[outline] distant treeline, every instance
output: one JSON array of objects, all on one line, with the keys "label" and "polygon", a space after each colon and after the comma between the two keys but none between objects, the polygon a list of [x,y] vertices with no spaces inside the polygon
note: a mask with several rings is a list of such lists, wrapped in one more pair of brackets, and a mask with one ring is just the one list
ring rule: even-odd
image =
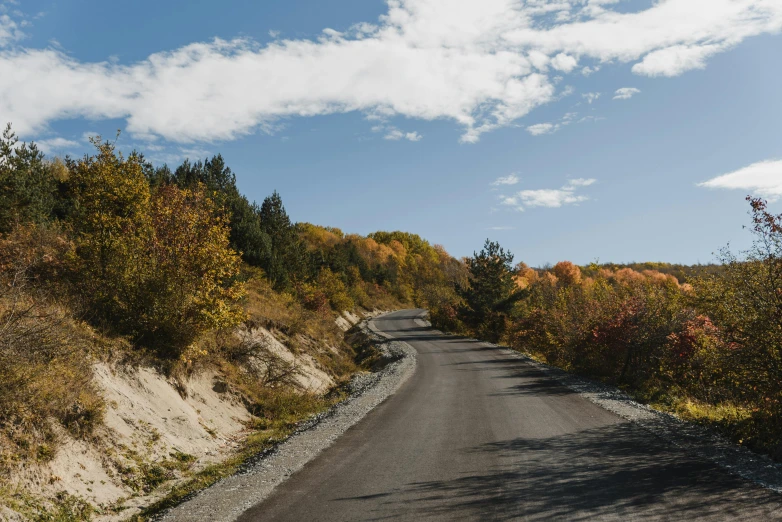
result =
[{"label": "distant treeline", "polygon": [[[173,170],[166,165],[157,168],[136,151],[123,158],[112,143],[94,139],[95,153],[78,159],[47,160],[34,144],[19,143],[8,126],[0,143],[0,232],[5,242],[5,253],[29,250],[26,269],[39,285],[48,285],[47,290],[75,297],[81,313],[92,321],[143,343],[175,352],[193,341],[201,332],[229,326],[242,320],[235,305],[241,298],[248,269],[256,267],[277,291],[291,293],[310,309],[323,312],[375,306],[424,305],[467,281],[461,265],[438,246],[433,246],[415,234],[400,232],[378,232],[365,237],[343,233],[337,229],[290,221],[279,194],[274,192],[260,204],[250,201],[237,189],[235,176],[219,154],[204,161],[185,161]],[[8,268],[18,260],[6,259]]]},{"label": "distant treeline", "polygon": [[603,263],[598,265],[602,268],[607,269],[615,272],[624,268],[628,268],[638,272],[649,271],[653,271],[668,275],[673,275],[680,283],[684,283],[694,278],[709,275],[718,275],[724,272],[724,265],[715,263],[705,264],[687,265],[658,262],[634,262],[621,264],[613,263]]}]

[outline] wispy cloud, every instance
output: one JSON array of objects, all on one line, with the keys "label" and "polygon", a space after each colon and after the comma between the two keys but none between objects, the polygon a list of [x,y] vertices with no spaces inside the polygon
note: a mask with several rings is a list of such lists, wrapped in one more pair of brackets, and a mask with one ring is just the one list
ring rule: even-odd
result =
[{"label": "wispy cloud", "polygon": [[[653,2],[645,9],[625,13],[608,0],[559,0],[555,2],[498,0],[394,0],[380,19],[363,22],[343,31],[326,28],[314,39],[279,39],[264,45],[249,39],[200,41],[175,49],[163,49],[136,63],[84,62],[61,50],[6,47],[0,55],[0,112],[23,136],[45,129],[53,121],[64,118],[127,119],[127,130],[138,139],[160,137],[179,143],[226,141],[258,131],[274,132],[280,119],[359,111],[424,120],[449,119],[462,127],[462,142],[477,142],[484,133],[513,124],[536,108],[558,98],[556,75],[597,73],[598,66],[632,64],[633,73],[649,76],[672,76],[706,66],[708,59],[752,36],[782,31],[782,2],[771,0],[670,0]],[[16,45],[20,37],[19,22],[0,14],[0,46]],[[545,132],[545,127],[532,125],[528,128]],[[589,66],[579,67],[580,60],[589,60]]]},{"label": "wispy cloud", "polygon": [[526,129],[532,136],[538,136],[548,134],[552,134],[558,131],[563,127],[575,122],[579,123],[585,120],[582,118],[581,120],[577,120],[578,113],[574,112],[568,112],[557,122],[553,123],[549,122],[532,125],[527,127]]},{"label": "wispy cloud", "polygon": [[527,127],[526,129],[532,136],[538,136],[553,133],[560,129],[560,124],[546,123],[539,123]]},{"label": "wispy cloud", "polygon": [[602,93],[596,92],[592,92],[588,93],[582,94],[582,96],[588,104],[592,104],[595,101],[600,98],[601,94]]},{"label": "wispy cloud", "polygon": [[509,174],[511,175],[497,178],[494,182],[490,183],[493,186],[514,185],[520,182],[521,178],[520,179],[516,173]]},{"label": "wispy cloud", "polygon": [[578,203],[589,200],[588,196],[575,193],[581,188],[589,186],[595,183],[595,179],[576,178],[568,181],[568,183],[559,189],[548,189],[526,190],[519,191],[512,195],[504,195],[499,198],[502,205],[511,207],[518,211],[523,211],[527,208],[541,207],[554,208],[558,208],[567,205]]},{"label": "wispy cloud", "polygon": [[698,184],[698,186],[710,188],[740,190],[775,201],[782,198],[782,160],[768,160],[755,163],[741,169],[719,176]]},{"label": "wispy cloud", "polygon": [[581,69],[581,73],[582,75],[587,77],[599,71],[601,67],[599,66],[586,66]]},{"label": "wispy cloud", "polygon": [[630,87],[623,87],[625,88],[620,88],[616,90],[613,98],[615,100],[624,100],[632,98],[635,94],[639,94],[641,92],[639,89]]},{"label": "wispy cloud", "polygon": [[595,183],[598,180],[591,178],[577,178],[575,179],[569,180],[567,184],[564,188],[571,189],[578,187],[582,187],[589,186]]},{"label": "wispy cloud", "polygon": [[728,47],[728,43],[712,45],[676,45],[652,52],[645,57],[643,61],[633,66],[632,71],[637,74],[654,77],[659,76],[673,77],[693,69],[705,69],[707,58],[723,51]]},{"label": "wispy cloud", "polygon": [[21,29],[19,24],[12,19],[8,14],[0,14],[0,48],[12,42],[17,41],[23,38],[24,34]]},{"label": "wispy cloud", "polygon": [[210,156],[211,152],[205,148],[195,147],[169,147],[155,146],[151,149],[145,145],[143,150],[152,152],[145,157],[156,163],[163,163],[173,165],[180,163],[185,159],[189,159],[193,161],[201,160]]},{"label": "wispy cloud", "polygon": [[35,142],[39,149],[45,153],[52,154],[59,152],[65,152],[67,149],[81,146],[79,142],[59,137],[54,138],[39,140]]},{"label": "wispy cloud", "polygon": [[389,140],[395,141],[404,139],[409,141],[416,142],[421,140],[423,136],[420,135],[417,131],[411,132],[404,132],[398,129],[391,129],[384,137],[384,139]]}]

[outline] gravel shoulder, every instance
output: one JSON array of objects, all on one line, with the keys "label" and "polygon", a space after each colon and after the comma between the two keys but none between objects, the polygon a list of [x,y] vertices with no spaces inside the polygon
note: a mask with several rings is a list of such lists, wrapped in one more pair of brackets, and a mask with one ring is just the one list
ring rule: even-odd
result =
[{"label": "gravel shoulder", "polygon": [[288,439],[269,452],[246,464],[241,471],[220,481],[199,493],[189,500],[159,516],[155,520],[178,521],[208,520],[212,522],[233,521],[250,507],[268,497],[276,487],[331,445],[347,430],[396,391],[415,372],[416,352],[412,347],[378,330],[371,319],[358,325],[376,344],[387,364],[377,373],[356,375],[350,384],[351,396],[330,410],[312,419]]}]

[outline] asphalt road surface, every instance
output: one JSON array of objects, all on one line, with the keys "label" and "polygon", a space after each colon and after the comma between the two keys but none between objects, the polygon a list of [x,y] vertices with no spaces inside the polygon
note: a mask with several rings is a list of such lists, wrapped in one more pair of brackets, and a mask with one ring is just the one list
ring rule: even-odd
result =
[{"label": "asphalt road surface", "polygon": [[559,385],[523,361],[474,341],[445,336],[412,321],[420,311],[396,312],[375,321],[379,329],[411,344],[419,354],[415,374],[395,393],[266,499],[242,514],[241,521],[476,520],[757,520],[782,519],[782,496],[726,473],[714,464],[689,455],[635,425],[603,409]]}]

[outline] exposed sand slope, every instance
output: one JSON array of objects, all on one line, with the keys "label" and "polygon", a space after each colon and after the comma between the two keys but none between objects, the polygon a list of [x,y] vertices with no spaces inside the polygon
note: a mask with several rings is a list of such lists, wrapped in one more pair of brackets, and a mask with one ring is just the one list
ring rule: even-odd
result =
[{"label": "exposed sand slope", "polygon": [[[78,441],[61,429],[60,442],[54,459],[43,465],[28,466],[15,474],[10,487],[33,497],[52,499],[59,491],[80,497],[100,509],[122,506],[121,513],[102,516],[97,520],[124,520],[165,493],[174,481],[149,494],[141,492],[145,468],[183,454],[194,460],[194,470],[225,458],[246,435],[244,426],[250,415],[238,397],[234,396],[216,372],[206,371],[178,384],[150,368],[125,369],[102,363],[93,364],[95,380],[106,402],[105,424],[90,442]],[[334,385],[332,377],[323,370],[312,356],[306,353],[293,353],[268,330],[260,328],[243,333],[261,341],[270,352],[298,368],[296,379],[302,389],[315,393],[324,393]],[[0,520],[13,520],[12,512],[0,506]],[[180,475],[174,471],[175,482]]]}]

